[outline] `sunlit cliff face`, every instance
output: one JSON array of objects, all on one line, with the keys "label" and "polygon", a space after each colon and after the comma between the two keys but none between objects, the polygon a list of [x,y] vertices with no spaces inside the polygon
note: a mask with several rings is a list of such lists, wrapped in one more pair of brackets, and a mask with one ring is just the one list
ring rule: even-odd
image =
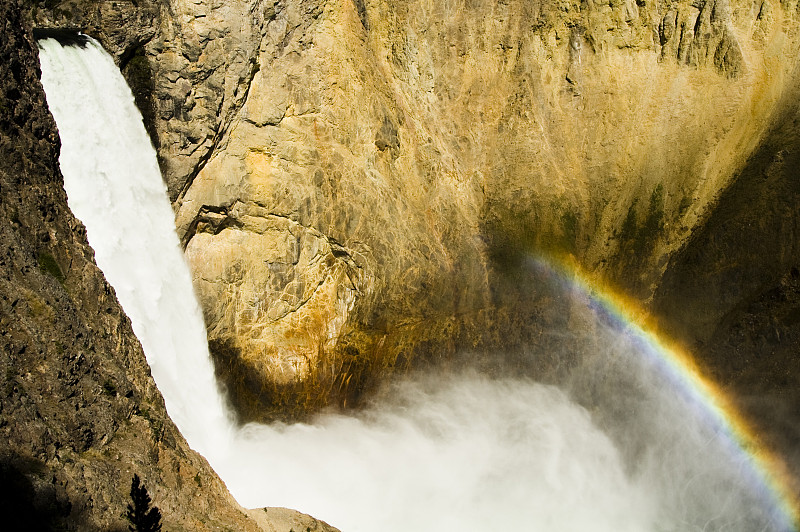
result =
[{"label": "sunlit cliff face", "polygon": [[[159,17],[147,1],[134,9],[139,46],[114,32],[108,35],[137,94],[156,143],[218,367],[244,419],[306,411],[330,403],[351,404],[390,372],[467,348],[487,351],[531,343],[552,320],[548,304],[522,285],[521,266],[528,255],[571,256],[586,270],[649,307],[681,341],[707,341],[720,322],[797,263],[790,224],[793,201],[788,170],[776,138],[776,127],[793,112],[798,16],[794,2],[743,3],[739,1],[578,3],[410,2],[172,2],[169,17]],[[766,213],[732,230],[729,222],[752,210]],[[766,168],[774,176],[768,187],[756,177]],[[111,24],[105,10],[92,25]]]},{"label": "sunlit cliff face", "polygon": [[[521,330],[542,311],[527,297],[515,297],[506,282],[528,252],[574,256],[582,266],[646,303],[677,252],[687,246],[782,111],[794,79],[797,9],[778,4],[759,9],[720,1],[694,5],[682,2],[542,5],[524,3],[355,3],[344,1],[324,4],[236,3],[220,7],[174,3],[181,16],[144,48],[153,72],[159,149],[216,359],[247,418],[265,410],[258,394],[280,401],[320,404],[353,400],[373,379],[418,358],[477,344],[488,346],[527,341]],[[209,113],[210,102],[222,102],[223,113]],[[241,27],[241,11],[253,14]]]},{"label": "sunlit cliff face", "polygon": [[[392,372],[441,359],[456,367],[468,362],[496,378],[490,384],[558,410],[563,399],[566,417],[577,420],[577,435],[598,435],[599,456],[561,445],[573,432],[534,430],[550,421],[531,417],[520,439],[608,465],[611,472],[591,473],[591,468],[553,472],[544,484],[554,488],[564,476],[580,484],[586,476],[621,479],[618,501],[628,501],[629,485],[647,486],[648,498],[635,515],[622,512],[610,527],[642,529],[669,518],[703,524],[707,508],[752,508],[762,491],[738,480],[741,462],[706,460],[710,448],[728,450],[717,429],[673,406],[675,388],[634,355],[618,336],[548,273],[529,269],[530,257],[566,258],[602,285],[616,286],[639,305],[662,313],[650,318],[688,341],[714,337],[762,303],[780,338],[793,319],[769,306],[770,283],[780,283],[780,300],[792,301],[795,257],[792,172],[797,135],[791,14],[782,7],[780,17],[762,6],[757,15],[716,3],[698,7],[627,5],[576,18],[537,10],[535,32],[522,32],[523,16],[486,9],[479,21],[471,5],[453,10],[349,5],[258,10],[252,21],[261,34],[258,62],[222,92],[233,95],[207,153],[175,200],[179,231],[203,305],[217,371],[225,379],[241,420],[302,414],[334,401],[352,405]],[[413,380],[380,396],[361,418],[322,417],[315,427],[336,440],[338,424],[358,426],[368,443],[372,430],[420,432],[423,447],[463,439],[446,437],[461,406],[458,398],[486,385],[467,373],[468,393],[443,377],[444,395]],[[263,442],[292,445],[294,431],[280,425],[235,433],[260,456]],[[163,113],[172,134],[202,106],[189,81],[181,84],[187,108]],[[767,511],[726,514],[727,522],[768,523],[781,530]],[[697,306],[680,307],[693,297],[686,278],[699,273],[709,281]],[[447,404],[444,426],[429,422],[433,397]],[[152,59],[181,44],[166,41],[147,49]],[[721,484],[738,486],[715,501],[704,496]],[[272,493],[238,477],[240,493]],[[664,450],[685,449],[688,458],[675,462],[663,459]],[[198,50],[171,64],[199,62],[205,50]],[[290,30],[277,45],[276,35],[290,27],[304,29],[296,43]],[[241,473],[241,463],[227,455],[218,463]],[[487,25],[508,37],[495,49]],[[529,381],[530,376],[560,385],[564,392]],[[715,317],[691,317],[702,309],[714,308]],[[535,438],[542,431],[554,436],[558,444]],[[187,22],[187,27],[206,32],[205,22]],[[738,304],[754,295],[755,302],[742,311]],[[778,204],[754,216],[752,207]],[[166,170],[175,196],[174,167]],[[489,464],[487,478],[505,469]],[[667,437],[675,446],[651,446]]]}]

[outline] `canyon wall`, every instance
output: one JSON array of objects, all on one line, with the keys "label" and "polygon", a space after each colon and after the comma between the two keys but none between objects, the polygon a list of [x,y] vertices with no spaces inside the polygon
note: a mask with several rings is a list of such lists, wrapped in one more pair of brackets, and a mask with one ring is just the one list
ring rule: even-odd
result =
[{"label": "canyon wall", "polygon": [[786,92],[796,86],[797,4],[770,2],[454,2],[339,2],[170,3],[171,16],[144,47],[154,78],[154,125],[178,224],[202,303],[217,364],[245,418],[351,400],[386,372],[461,349],[486,350],[526,342],[542,309],[513,286],[529,254],[574,258],[586,271],[647,304],[675,255],[687,247],[778,119]]},{"label": "canyon wall", "polygon": [[[540,2],[331,0],[327,1],[143,1],[117,4],[64,2],[37,15],[40,25],[80,26],[97,35],[114,54],[134,87],[158,151],[205,316],[216,365],[244,419],[269,418],[352,401],[390,372],[465,349],[484,353],[534,341],[548,310],[520,284],[533,282],[524,270],[530,255],[575,261],[588,274],[652,308],[675,337],[699,349],[727,314],[759,294],[798,263],[795,245],[779,224],[795,222],[789,197],[780,195],[786,207],[747,236],[748,240],[779,243],[748,253],[748,242],[733,237],[723,248],[709,248],[708,239],[721,218],[760,217],[741,193],[769,158],[798,146],[790,137],[775,144],[797,85],[798,7],[797,2],[723,0],[685,1]],[[778,180],[789,187],[796,175],[795,167],[786,162]],[[732,277],[713,264],[723,254],[737,269]],[[709,274],[696,294],[690,288],[702,268]],[[692,269],[697,252],[718,258]],[[114,32],[116,21],[124,19],[128,32]]]},{"label": "canyon wall", "polygon": [[[351,404],[389,373],[465,351],[474,359],[544,341],[541,333],[570,310],[538,292],[527,264],[531,256],[576,263],[586,274],[648,308],[666,332],[689,347],[723,387],[732,386],[750,418],[763,421],[781,449],[798,449],[798,334],[800,250],[798,246],[798,39],[800,7],[795,0],[635,0],[545,2],[468,0],[450,2],[363,0],[147,0],[107,2],[48,1],[26,3],[38,27],[84,28],[112,52],[132,86],[159,157],[206,320],[215,363],[243,420],[297,416],[330,403]],[[532,365],[558,364],[543,358]]]},{"label": "canyon wall", "polygon": [[713,209],[679,252],[673,255],[653,299],[653,312],[661,317],[673,336],[683,339],[704,362],[713,378],[731,390],[743,412],[761,428],[763,437],[775,448],[781,449],[795,469],[796,478],[800,478],[800,420],[800,326],[800,226],[800,83],[786,90],[776,106],[767,132],[720,196]]}]

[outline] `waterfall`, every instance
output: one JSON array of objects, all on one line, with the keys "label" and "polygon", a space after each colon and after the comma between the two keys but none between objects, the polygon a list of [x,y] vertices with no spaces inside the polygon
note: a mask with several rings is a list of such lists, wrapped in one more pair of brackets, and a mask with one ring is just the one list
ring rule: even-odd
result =
[{"label": "waterfall", "polygon": [[205,341],[205,328],[175,232],[173,215],[152,149],[130,92],[111,58],[90,38],[83,46],[66,46],[49,39],[39,41],[43,84],[62,139],[61,166],[71,209],[85,225],[96,258],[132,322],[172,418],[191,446],[204,455],[243,506],[289,506],[326,520],[346,532],[539,530],[546,531],[790,531],[791,527],[758,482],[750,480],[746,460],[678,394],[673,393],[634,353],[639,346],[625,342],[616,330],[597,321],[590,341],[572,343],[592,354],[584,368],[560,388],[521,378],[489,378],[471,370],[455,374],[413,375],[389,385],[367,409],[355,414],[321,414],[313,423],[234,426],[217,384]]},{"label": "waterfall", "polygon": [[225,444],[230,424],[216,383],[212,364],[207,354],[206,335],[202,314],[193,292],[191,278],[174,229],[174,216],[153,149],[130,90],[110,56],[92,39],[79,46],[63,46],[53,39],[39,40],[42,79],[48,105],[56,121],[62,142],[60,162],[70,209],[84,224],[97,263],[114,289],[143,348],[153,376],[164,398],[169,415],[192,446],[204,455]]}]

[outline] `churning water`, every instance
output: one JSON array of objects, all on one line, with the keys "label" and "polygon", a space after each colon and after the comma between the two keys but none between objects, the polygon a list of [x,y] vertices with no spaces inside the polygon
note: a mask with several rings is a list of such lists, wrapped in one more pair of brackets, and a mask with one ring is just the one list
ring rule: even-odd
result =
[{"label": "churning water", "polygon": [[[697,407],[635,352],[642,347],[598,319],[572,345],[591,353],[560,388],[522,379],[492,379],[475,372],[411,376],[387,386],[368,408],[356,414],[322,414],[311,424],[236,426],[217,385],[205,342],[205,329],[175,232],[173,215],[152,148],[128,88],[110,57],[93,40],[78,48],[47,39],[40,41],[42,80],[62,138],[61,166],[71,209],[84,223],[99,264],[131,319],[169,413],[190,444],[207,458],[240,503],[248,507],[287,506],[307,512],[347,532],[532,530],[539,531],[790,531],[793,527],[745,454],[717,427],[707,422]],[[584,313],[591,322],[593,310],[587,305]]]}]

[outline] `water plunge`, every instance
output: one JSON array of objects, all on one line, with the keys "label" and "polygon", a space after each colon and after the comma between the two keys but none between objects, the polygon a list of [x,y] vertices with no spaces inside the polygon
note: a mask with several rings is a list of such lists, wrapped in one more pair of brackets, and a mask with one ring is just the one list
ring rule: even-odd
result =
[{"label": "water plunge", "polygon": [[228,425],[223,399],[217,389],[211,362],[201,354],[207,351],[205,331],[202,315],[193,293],[191,278],[174,231],[174,216],[158,166],[154,150],[144,130],[140,113],[134,104],[131,92],[110,56],[93,39],[80,46],[62,46],[54,39],[39,40],[42,79],[48,105],[57,122],[62,144],[59,160],[71,210],[84,224],[98,264],[113,287],[142,345],[155,380],[164,398],[170,416],[193,447],[205,455],[227,440],[226,434],[217,432]]},{"label": "water plunge", "polygon": [[570,336],[569,346],[583,354],[558,388],[522,378],[491,379],[477,372],[413,375],[387,386],[368,408],[356,414],[321,414],[312,424],[235,426],[216,383],[207,350],[203,322],[174,230],[173,215],[152,149],[129,90],[111,58],[93,40],[78,48],[47,39],[40,41],[43,83],[62,138],[61,166],[71,209],[85,224],[99,264],[130,318],[171,416],[192,447],[204,455],[243,506],[290,506],[325,520],[347,532],[527,529],[553,531],[792,530],[791,524],[741,450],[705,418],[701,408],[638,352],[643,348],[597,316],[591,306],[575,297],[574,310],[585,325],[577,331],[554,331]]}]

